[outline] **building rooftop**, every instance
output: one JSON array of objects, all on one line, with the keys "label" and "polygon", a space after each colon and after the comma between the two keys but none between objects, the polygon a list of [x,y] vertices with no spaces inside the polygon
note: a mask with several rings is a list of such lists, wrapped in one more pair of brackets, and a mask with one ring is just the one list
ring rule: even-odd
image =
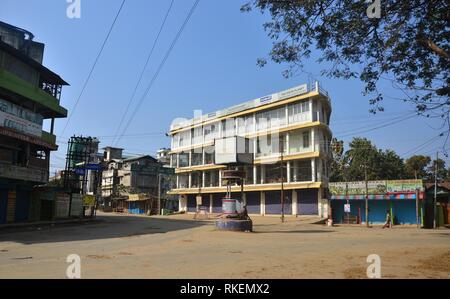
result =
[{"label": "building rooftop", "polygon": [[175,120],[171,125],[170,131],[173,131],[178,129],[207,121],[210,121],[220,117],[222,117],[247,110],[272,103],[283,100],[315,91],[322,94],[328,98],[328,93],[320,87],[318,82],[316,82],[310,86],[307,84],[303,84],[280,92],[265,96],[239,104],[220,110],[191,119],[183,119]]}]

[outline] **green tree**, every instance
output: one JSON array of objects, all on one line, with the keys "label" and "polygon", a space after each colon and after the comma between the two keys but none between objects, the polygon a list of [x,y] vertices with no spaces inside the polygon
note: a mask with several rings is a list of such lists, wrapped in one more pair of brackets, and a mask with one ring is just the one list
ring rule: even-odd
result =
[{"label": "green tree", "polygon": [[[404,95],[403,100],[414,104],[417,112],[427,116],[441,116],[448,125],[449,118],[450,72],[449,52],[450,48],[450,40],[449,22],[450,2],[446,0],[382,0],[380,8],[380,17],[369,17],[368,9],[374,7],[372,3],[361,0],[326,0],[308,1],[252,0],[241,7],[241,11],[248,12],[254,8],[270,15],[271,20],[262,25],[274,43],[268,57],[276,63],[285,63],[289,66],[282,74],[288,77],[304,71],[304,63],[316,48],[321,55],[317,62],[323,66],[322,74],[330,77],[347,79],[358,78],[365,84],[364,95],[371,95],[370,102],[372,106],[371,112],[383,111],[382,102],[385,94],[377,88],[382,80],[387,80],[397,88],[402,89]],[[257,63],[263,67],[268,61],[264,58],[260,58]]]},{"label": "green tree", "polygon": [[430,163],[432,159],[428,156],[420,155],[415,155],[408,158],[405,162],[405,172],[406,178],[413,179],[413,178],[418,179],[425,179],[429,176],[427,167]]},{"label": "green tree", "polygon": [[371,143],[371,141],[365,138],[355,137],[349,144],[349,150],[345,154],[345,160],[348,165],[346,173],[348,181],[360,181],[365,179],[365,168],[367,168],[367,176],[368,180],[375,180],[380,179],[379,174],[379,168],[381,164],[380,154],[376,147]]},{"label": "green tree", "polygon": [[378,168],[378,177],[381,179],[393,180],[396,179],[401,179],[405,178],[405,168],[404,161],[392,150],[387,150],[383,151],[379,150],[380,159],[380,164]]},{"label": "green tree", "polygon": [[336,182],[345,181],[345,177],[346,165],[344,157],[344,141],[333,138],[331,142],[331,154],[332,156],[330,164],[330,181]]}]

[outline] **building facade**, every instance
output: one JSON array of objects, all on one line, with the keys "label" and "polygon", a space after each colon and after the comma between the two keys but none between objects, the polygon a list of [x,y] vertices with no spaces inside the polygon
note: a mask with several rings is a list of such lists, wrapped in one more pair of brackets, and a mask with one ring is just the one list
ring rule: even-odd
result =
[{"label": "building facade", "polygon": [[[54,132],[54,122],[56,118],[66,118],[67,110],[60,105],[61,87],[68,84],[55,73],[42,65],[44,50],[44,44],[33,41],[33,35],[27,31],[2,22],[0,22],[0,223],[28,221],[33,202],[31,198],[31,192],[34,186],[46,184],[49,178],[50,152],[57,150],[56,139]],[[47,121],[48,131],[43,131],[44,121]]]},{"label": "building facade", "polygon": [[119,148],[107,147],[104,154],[106,169],[103,169],[101,190],[104,204],[111,207],[117,211],[121,211],[136,214],[156,214],[160,212],[161,206],[161,202],[157,199],[164,199],[169,187],[167,185],[168,180],[172,175],[173,170],[149,155],[138,156],[134,157],[122,157],[122,149]]},{"label": "building facade", "polygon": [[[331,102],[327,92],[316,83],[310,85],[302,85],[274,94],[243,103],[226,109],[191,119],[173,123],[170,130],[171,142],[170,158],[172,167],[176,169],[176,187],[170,192],[179,196],[179,210],[189,212],[196,212],[198,208],[196,198],[199,193],[202,197],[201,206],[211,213],[221,213],[222,201],[227,187],[221,184],[221,170],[226,166],[215,164],[214,144],[216,139],[233,136],[242,136],[249,139],[251,151],[254,157],[254,164],[245,167],[244,201],[250,214],[267,215],[276,215],[281,213],[281,191],[283,187],[285,198],[284,210],[286,215],[319,215],[326,218],[328,214],[328,202],[326,198],[330,152],[329,146],[332,136],[329,126],[331,111]],[[239,197],[240,186],[232,187],[233,196]]]}]

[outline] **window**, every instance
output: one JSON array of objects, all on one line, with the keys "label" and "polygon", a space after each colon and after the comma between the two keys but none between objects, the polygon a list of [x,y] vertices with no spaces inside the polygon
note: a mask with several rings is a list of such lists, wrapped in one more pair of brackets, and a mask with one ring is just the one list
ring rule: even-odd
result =
[{"label": "window", "polygon": [[310,113],[309,101],[304,101],[298,103],[292,104],[288,106],[288,118],[289,124],[306,122],[310,120]]},{"label": "window", "polygon": [[219,123],[217,122],[218,123],[211,124],[204,126],[204,134],[205,142],[208,141],[214,140],[214,139],[219,137]]},{"label": "window", "polygon": [[181,147],[185,146],[189,146],[190,144],[190,130],[186,130],[188,131],[184,131],[180,132],[179,142],[179,146]]},{"label": "window", "polygon": [[203,142],[203,129],[201,126],[193,129],[192,130],[192,144],[199,144]]},{"label": "window", "polygon": [[181,174],[183,175],[178,175],[178,188],[182,188],[181,189],[185,188],[189,188],[189,176],[185,174]]},{"label": "window", "polygon": [[261,112],[257,114],[256,115],[257,126],[257,130],[263,130],[272,128],[282,126],[286,124],[286,112],[285,107],[281,107],[281,108],[274,109]]},{"label": "window", "polygon": [[312,176],[311,161],[309,160],[303,160],[297,161],[299,160],[295,161],[291,161],[290,164],[290,168],[291,182],[301,182],[310,181],[312,180]]},{"label": "window", "polygon": [[228,137],[235,136],[235,119],[227,119],[222,121],[222,128],[223,136],[221,137]]},{"label": "window", "polygon": [[205,163],[203,164],[214,164],[215,162],[214,155],[215,157],[215,150],[213,146],[209,146],[211,147],[206,147],[204,148],[205,154]]},{"label": "window", "polygon": [[215,187],[219,186],[219,171],[217,170],[214,170],[210,171],[205,171],[205,182],[204,187]]},{"label": "window", "polygon": [[202,172],[193,172],[191,175],[191,188],[197,188],[202,187]]},{"label": "window", "polygon": [[202,149],[200,148],[198,149],[193,149],[191,152],[191,162],[192,166],[202,165],[203,163],[203,156]]},{"label": "window", "polygon": [[246,131],[246,127],[245,122],[246,122],[246,118],[242,117],[240,117],[236,119],[237,123],[237,135],[240,136],[245,136]]},{"label": "window", "polygon": [[305,149],[310,147],[310,143],[309,132],[303,132],[303,148]]},{"label": "window", "polygon": [[176,168],[177,166],[177,156],[176,154],[172,154],[171,157],[171,167],[172,167]]},{"label": "window", "polygon": [[179,154],[179,167],[188,167],[189,165],[189,153],[184,153],[184,152]]},{"label": "window", "polygon": [[246,133],[250,133],[254,132],[254,115],[250,115],[245,117],[245,124],[246,130],[245,128]]}]

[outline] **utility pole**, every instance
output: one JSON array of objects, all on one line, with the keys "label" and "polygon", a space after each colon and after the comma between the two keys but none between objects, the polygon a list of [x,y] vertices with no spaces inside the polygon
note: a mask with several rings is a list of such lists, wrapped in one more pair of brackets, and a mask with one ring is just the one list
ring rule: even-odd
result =
[{"label": "utility pole", "polygon": [[419,188],[416,188],[415,197],[416,195],[416,218],[417,228],[420,228],[419,217]]},{"label": "utility pole", "polygon": [[284,167],[283,163],[284,153],[284,139],[283,137],[279,137],[281,138],[280,151],[281,156],[280,157],[280,165],[281,183],[281,218],[282,224],[284,221]]},{"label": "utility pole", "polygon": [[433,210],[433,227],[435,230],[437,226],[436,219],[436,211],[437,193],[437,189],[438,177],[437,179],[438,171],[438,152],[436,153],[435,172],[435,178],[434,191]]},{"label": "utility pole", "polygon": [[[158,204],[157,202],[158,216],[160,213],[161,196],[161,173],[158,172]],[[150,213],[151,215],[151,210]]]},{"label": "utility pole", "polygon": [[364,164],[364,168],[365,184],[365,213],[366,223],[366,227],[369,227],[369,213],[368,196],[368,185],[367,168],[367,164]]}]

